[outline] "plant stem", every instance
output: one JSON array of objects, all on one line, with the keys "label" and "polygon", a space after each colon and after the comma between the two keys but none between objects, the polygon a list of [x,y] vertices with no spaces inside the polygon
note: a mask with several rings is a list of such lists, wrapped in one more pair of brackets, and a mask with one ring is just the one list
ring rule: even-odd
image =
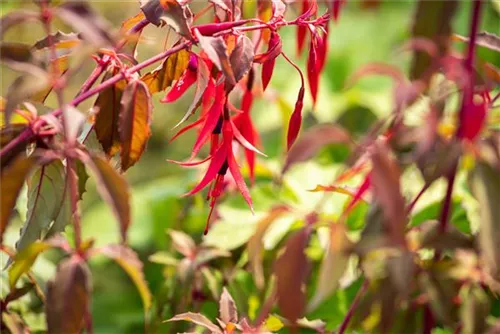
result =
[{"label": "plant stem", "polygon": [[419,192],[409,205],[407,206],[406,210],[407,214],[410,214],[413,209],[418,201],[428,188],[429,186],[430,185],[426,183]]},{"label": "plant stem", "polygon": [[337,333],[339,334],[343,334],[347,328],[352,317],[362,297],[366,292],[369,286],[369,282],[366,278],[358,291],[344,319],[341,324]]}]

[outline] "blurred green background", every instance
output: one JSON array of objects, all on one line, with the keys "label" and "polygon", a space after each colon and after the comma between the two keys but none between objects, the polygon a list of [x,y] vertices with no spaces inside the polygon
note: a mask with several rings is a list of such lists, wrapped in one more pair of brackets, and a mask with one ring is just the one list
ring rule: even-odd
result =
[{"label": "blurred green background", "polygon": [[[392,84],[390,79],[378,77],[365,78],[349,89],[344,88],[347,78],[362,65],[372,62],[390,63],[406,71],[411,59],[411,53],[399,51],[401,46],[410,35],[412,15],[417,1],[381,1],[378,6],[367,6],[368,1],[349,1],[339,21],[330,28],[328,62],[320,80],[319,99],[313,111],[310,96],[306,96],[305,111],[305,127],[318,123],[338,121],[355,134],[363,134],[374,121],[391,113]],[[149,262],[147,257],[156,251],[171,249],[165,229],[183,230],[200,242],[208,210],[202,195],[180,199],[198,180],[204,169],[185,169],[169,163],[165,159],[184,160],[189,156],[194,139],[193,134],[188,134],[171,143],[172,127],[180,119],[191,102],[191,92],[174,104],[159,104],[162,93],[154,95],[153,133],[144,156],[126,175],[132,187],[133,223],[129,231],[130,243],[144,261],[146,277],[154,297],[159,299],[165,293],[163,267]],[[257,179],[252,191],[257,216],[252,217],[239,195],[227,197],[221,205],[222,220],[215,224],[204,242],[240,254],[242,246],[253,233],[258,215],[278,202],[292,203],[305,211],[313,207],[321,194],[306,192],[319,184],[328,184],[340,169],[341,163],[349,153],[344,147],[331,147],[325,150],[312,162],[295,167],[286,175],[282,187],[276,182],[284,157],[284,127],[287,123],[299,88],[299,76],[281,57],[277,62],[270,89],[256,99],[251,113],[260,133],[267,158],[259,157]],[[93,309],[95,333],[137,333],[143,330],[143,314],[141,300],[133,284],[117,265],[100,257],[91,261],[94,284]],[[109,209],[98,197],[93,183],[89,180],[82,204],[83,216],[83,231],[86,238],[94,238],[98,246],[119,241],[118,227]],[[140,5],[134,1],[92,1],[92,6],[117,28],[123,20],[138,13]],[[312,315],[333,324],[341,320],[357,287],[357,283],[341,294],[336,294]],[[138,56],[139,62],[163,50],[167,29],[150,26],[144,30]],[[417,206],[417,219],[422,221],[436,214],[443,188],[439,181]],[[43,37],[43,29],[34,23],[8,31],[4,40],[32,43]],[[481,29],[500,34],[500,19],[497,2],[489,1],[485,7]],[[286,219],[277,221],[266,235],[265,248],[272,249],[295,223]],[[280,30],[285,52],[305,70],[305,56],[297,59],[295,49],[295,27],[285,27]],[[37,261],[33,272],[44,281],[53,276],[58,258],[56,254],[50,253]],[[453,24],[455,33],[467,36],[470,2],[462,0]],[[471,229],[474,206],[472,202],[469,207],[457,206],[452,219],[460,228]],[[80,73],[72,79],[64,98],[70,100],[94,67],[93,61],[86,61]],[[406,173],[405,195],[409,197],[422,185],[421,177],[411,170]],[[342,195],[333,195],[325,208],[326,213],[336,216],[346,200]],[[16,74],[2,65],[1,95],[4,96]],[[360,229],[367,206],[360,206],[349,219],[351,229]],[[18,218],[8,231],[6,238],[8,245],[15,245],[22,220]],[[31,2],[1,1],[2,14],[20,7],[32,7]],[[45,328],[43,316],[26,312],[27,319],[34,330]],[[480,48],[480,57],[500,67],[499,55]],[[253,283],[249,273],[242,271],[237,278],[244,289],[252,290]],[[207,315],[216,316],[216,303],[208,302],[202,309]],[[459,187],[456,200],[467,198],[467,192]],[[21,216],[27,201],[24,194],[18,206]],[[93,100],[78,106],[83,112],[92,107]],[[42,306],[32,299],[28,304],[41,312]],[[205,4],[194,0],[192,7],[194,12]],[[2,295],[6,293],[5,272],[2,272]],[[56,107],[56,100],[51,96],[47,101],[47,106]],[[320,251],[319,241],[311,246],[311,253]],[[59,24],[58,29],[69,33],[69,28]],[[464,46],[458,43],[454,46],[459,50]],[[251,309],[251,299],[245,307]],[[289,10],[290,18],[296,14]]]}]

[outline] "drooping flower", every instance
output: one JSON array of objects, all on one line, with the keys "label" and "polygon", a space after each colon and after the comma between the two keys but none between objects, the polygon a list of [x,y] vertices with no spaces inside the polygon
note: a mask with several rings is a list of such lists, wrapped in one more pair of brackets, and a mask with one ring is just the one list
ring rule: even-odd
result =
[{"label": "drooping flower", "polygon": [[210,203],[210,213],[207,220],[207,224],[205,230],[205,235],[208,231],[210,218],[217,200],[223,191],[224,178],[228,170],[232,176],[239,191],[253,212],[253,206],[249,191],[246,185],[235,158],[233,151],[232,142],[234,138],[234,128],[229,120],[223,120],[222,131],[223,140],[221,144],[214,153],[210,159],[210,163],[204,176],[200,182],[189,192],[183,196],[189,196],[197,193],[211,183],[212,183],[209,189],[208,196]]},{"label": "drooping flower", "polygon": [[196,55],[191,54],[187,69],[184,72],[174,85],[169,91],[164,98],[159,101],[165,103],[174,102],[184,94],[188,88],[192,86],[196,81],[197,77],[198,59]]},{"label": "drooping flower", "polygon": [[460,123],[457,132],[457,137],[473,141],[476,139],[484,125],[486,118],[489,105],[491,99],[488,90],[484,90],[475,94],[470,98],[466,100],[461,113]]}]

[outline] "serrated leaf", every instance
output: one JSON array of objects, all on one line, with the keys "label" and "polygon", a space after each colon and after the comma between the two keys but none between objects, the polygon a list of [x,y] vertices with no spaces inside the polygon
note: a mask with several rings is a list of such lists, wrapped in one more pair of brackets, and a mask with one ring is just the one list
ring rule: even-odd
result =
[{"label": "serrated leaf", "polygon": [[69,202],[69,188],[66,181],[65,167],[59,159],[52,162],[39,166],[28,181],[28,208],[26,220],[21,230],[20,238],[16,244],[16,249],[19,251],[25,248],[36,240],[40,239],[49,228],[52,221],[57,222],[57,228],[60,231],[53,231],[53,233],[60,232],[70,222],[71,214],[66,202]]},{"label": "serrated leaf", "polygon": [[0,225],[0,242],[2,238],[9,221],[12,211],[15,206],[17,198],[24,183],[32,168],[33,168],[37,160],[32,156],[28,157],[20,155],[14,160],[11,165],[1,170],[0,189],[1,196],[0,207],[1,218]]},{"label": "serrated leaf", "polygon": [[351,244],[350,240],[347,237],[347,226],[341,223],[331,224],[331,231],[329,244],[320,267],[318,281],[316,291],[308,306],[309,311],[313,310],[319,306],[321,302],[331,295],[332,292],[336,290],[339,285],[339,281],[347,268],[349,257],[347,251]]},{"label": "serrated leaf", "polygon": [[9,285],[11,289],[14,289],[17,282],[21,276],[29,271],[39,254],[48,249],[51,248],[51,245],[47,243],[39,241],[35,241],[37,242],[32,243],[27,247],[20,252],[15,255],[13,261],[14,261],[12,265],[9,269],[8,275],[9,279]]},{"label": "serrated leaf", "polygon": [[125,179],[104,159],[97,155],[86,155],[82,157],[82,161],[90,170],[96,179],[97,190],[103,199],[111,208],[116,218],[119,223],[122,240],[126,241],[127,237],[126,234],[131,221],[130,211],[129,187]]},{"label": "serrated leaf", "polygon": [[186,321],[191,322],[199,326],[201,326],[211,331],[211,333],[221,334],[222,332],[220,329],[203,315],[199,313],[196,313],[189,312],[185,313],[179,314],[167,320],[167,322],[174,321]]},{"label": "serrated leaf", "polygon": [[[120,107],[120,102],[122,98],[124,89],[127,85],[126,80],[120,80],[114,85],[102,91],[99,95],[95,103],[94,107],[98,109],[94,124],[95,132],[99,141],[101,144],[105,153],[111,156],[115,154],[119,150],[120,144],[118,129]],[[103,79],[103,82],[119,73],[119,69],[115,67],[114,69],[108,70]]]},{"label": "serrated leaf", "polygon": [[254,46],[252,42],[248,37],[244,35],[240,35],[236,41],[236,45],[234,49],[231,54],[230,59],[231,66],[234,76],[235,81],[238,82],[248,73],[252,65],[254,56]]},{"label": "serrated leaf", "polygon": [[84,323],[84,317],[90,306],[91,282],[91,273],[87,265],[81,257],[74,256],[70,258],[63,260],[59,265],[54,279],[48,282],[46,308],[48,333],[80,333]]},{"label": "serrated leaf", "polygon": [[471,187],[474,195],[479,202],[480,216],[479,244],[481,249],[481,253],[487,267],[497,278],[500,273],[500,251],[498,247],[500,240],[500,205],[497,204],[500,203],[500,171],[496,168],[482,161],[478,161],[471,175]]},{"label": "serrated leaf", "polygon": [[289,238],[286,244],[284,253],[275,261],[274,272],[276,276],[276,286],[278,305],[281,312],[287,319],[293,323],[302,316],[305,310],[306,295],[303,288],[308,272],[308,268],[309,262],[305,253],[305,249],[307,245],[311,231],[310,225],[297,232]]},{"label": "serrated leaf", "polygon": [[57,7],[56,13],[62,21],[71,26],[78,32],[80,33],[83,39],[97,46],[111,46],[115,44],[111,27],[108,22],[91,8],[89,4],[83,1],[71,1]]},{"label": "serrated leaf", "polygon": [[123,245],[109,245],[98,250],[99,253],[112,259],[121,266],[123,270],[127,273],[136,286],[141,297],[143,303],[145,314],[151,308],[152,296],[143,273],[143,265],[135,252],[131,249]]},{"label": "serrated leaf", "polygon": [[258,288],[263,289],[265,283],[264,281],[263,264],[262,265],[263,257],[262,253],[263,249],[263,239],[265,234],[272,223],[288,211],[288,208],[284,206],[279,206],[271,209],[269,213],[262,219],[258,223],[255,232],[248,242],[247,246],[248,256],[255,282]]},{"label": "serrated leaf", "polygon": [[162,91],[171,86],[174,81],[179,79],[188,66],[190,57],[190,54],[187,50],[183,49],[168,57],[158,68],[151,72],[147,73],[140,78],[144,81],[149,88],[151,94]]},{"label": "serrated leaf", "polygon": [[[413,38],[423,38],[431,40],[437,46],[438,52],[438,56],[442,56],[447,53],[452,29],[451,24],[453,17],[458,6],[458,1],[454,0],[438,0],[434,1],[420,0],[416,9],[412,31]],[[416,50],[413,59],[410,71],[410,79],[420,79],[429,67],[433,61],[430,55],[425,52]],[[429,76],[427,80],[431,78]]]},{"label": "serrated leaf", "polygon": [[230,323],[237,323],[238,319],[237,307],[234,300],[225,287],[224,286],[219,302],[219,317],[225,324]]},{"label": "serrated leaf", "polygon": [[195,28],[195,35],[199,42],[201,47],[205,52],[209,58],[215,65],[225,75],[226,79],[231,86],[235,86],[236,82],[230,60],[226,43],[222,37],[210,37],[201,35]]},{"label": "serrated leaf", "polygon": [[299,140],[293,145],[289,151],[284,165],[282,171],[284,173],[293,165],[300,162],[306,161],[313,157],[320,149],[329,144],[340,143],[351,144],[351,138],[349,133],[340,126],[333,124],[321,124],[323,125],[318,125],[311,128],[299,138]]},{"label": "serrated leaf", "polygon": [[7,31],[7,30],[16,25],[30,21],[37,21],[40,17],[40,13],[35,11],[27,10],[17,10],[7,13],[2,13],[2,17],[0,19],[0,25],[2,28],[0,31],[0,40],[2,40],[4,35]]},{"label": "serrated leaf", "polygon": [[134,80],[129,83],[125,89],[121,101],[121,109],[119,119],[119,132],[121,144],[121,165],[123,172],[134,165],[141,157],[146,147],[147,142],[151,134],[150,125],[153,106],[151,96],[145,83],[139,80]]},{"label": "serrated leaf", "polygon": [[141,9],[144,13],[147,19],[156,26],[160,26],[162,22],[165,23],[171,27],[179,34],[186,38],[191,39],[192,37],[190,28],[192,20],[192,15],[187,5],[182,5],[176,0],[140,0],[141,5]]}]

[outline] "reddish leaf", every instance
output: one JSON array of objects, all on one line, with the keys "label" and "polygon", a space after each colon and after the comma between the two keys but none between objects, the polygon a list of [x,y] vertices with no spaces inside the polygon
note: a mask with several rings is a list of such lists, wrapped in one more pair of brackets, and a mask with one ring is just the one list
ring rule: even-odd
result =
[{"label": "reddish leaf", "polygon": [[136,55],[136,51],[137,45],[139,41],[142,30],[137,33],[133,35],[127,35],[131,29],[145,18],[144,12],[139,12],[138,14],[125,20],[122,24],[120,29],[120,33],[122,37],[126,38],[127,42],[124,47],[121,48],[121,52],[124,52],[124,48],[129,55],[132,55],[135,59]]},{"label": "reddish leaf", "polygon": [[234,324],[238,322],[238,318],[237,309],[236,305],[232,297],[224,286],[219,302],[219,314],[220,318],[225,324],[232,323]]},{"label": "reddish leaf", "polygon": [[125,171],[136,163],[140,158],[145,149],[148,140],[151,134],[150,128],[151,114],[153,106],[151,96],[145,83],[139,80],[134,80],[129,83],[125,89],[121,101],[121,108],[119,122],[119,131],[121,143],[121,162],[122,170]]},{"label": "reddish leaf", "polygon": [[80,256],[75,256],[64,260],[59,264],[55,278],[48,283],[46,308],[47,318],[48,333],[79,333],[83,326],[85,314],[89,311],[90,304],[91,282],[91,274],[87,265]]},{"label": "reddish leaf", "polygon": [[125,179],[106,161],[102,158],[96,155],[84,155],[80,157],[82,161],[92,172],[96,178],[97,189],[101,196],[111,207],[120,225],[120,229],[122,240],[126,242],[126,235],[130,222],[129,188]]},{"label": "reddish leaf", "polygon": [[251,68],[253,62],[254,54],[254,48],[253,44],[249,38],[244,35],[239,35],[236,41],[236,45],[230,56],[230,61],[235,81],[238,82],[248,73]]},{"label": "reddish leaf", "polygon": [[187,69],[190,58],[190,54],[187,50],[183,49],[168,57],[157,69],[142,76],[141,80],[145,82],[148,86],[151,94],[164,90],[170,86],[174,81],[179,79]]},{"label": "reddish leaf", "polygon": [[389,149],[385,143],[381,141],[377,141],[374,145],[371,154],[373,168],[371,174],[371,183],[373,190],[374,199],[380,204],[383,210],[390,236],[395,245],[406,246],[405,236],[406,220],[405,205],[405,201],[401,193],[400,186],[400,169],[396,162],[390,155]]},{"label": "reddish leaf", "polygon": [[[102,146],[105,153],[109,155],[113,155],[120,149],[120,142],[118,128],[119,121],[120,103],[124,90],[127,84],[126,80],[120,80],[114,85],[102,91],[99,95],[95,103],[95,108],[98,108],[97,114],[95,118],[94,128],[98,139]],[[103,82],[115,75],[119,73],[119,68],[115,68],[108,71],[104,77]]]},{"label": "reddish leaf", "polygon": [[191,258],[196,252],[196,245],[192,238],[188,235],[181,231],[169,230],[168,233],[172,240],[173,246],[176,250],[187,258]]},{"label": "reddish leaf", "polygon": [[310,225],[292,235],[288,240],[286,244],[284,253],[278,258],[275,264],[274,272],[276,276],[276,287],[278,303],[281,312],[287,319],[293,323],[302,316],[305,310],[306,296],[303,288],[309,269],[309,262],[305,253],[311,231]]},{"label": "reddish leaf", "polygon": [[351,144],[351,138],[348,132],[340,126],[333,124],[323,124],[312,127],[304,134],[302,136],[289,151],[282,172],[286,172],[292,165],[299,162],[306,161],[314,156],[320,149],[329,144],[338,143]]},{"label": "reddish leaf", "polygon": [[143,273],[143,265],[135,252],[131,249],[123,245],[111,245],[98,249],[97,253],[104,255],[114,260],[129,276],[137,288],[142,300],[144,309],[146,315],[150,308],[151,307],[152,297]]},{"label": "reddish leaf", "polygon": [[227,49],[227,45],[222,37],[212,37],[202,36],[195,28],[195,35],[199,42],[202,49],[207,55],[211,61],[215,64],[218,69],[224,73],[229,84],[233,86],[237,83],[233,71]]},{"label": "reddish leaf", "polygon": [[296,139],[300,130],[302,119],[302,114],[304,94],[305,90],[303,84],[300,89],[293,113],[292,113],[288,127],[287,140],[287,149],[290,150]]},{"label": "reddish leaf", "polygon": [[170,26],[179,34],[188,39],[192,38],[191,32],[192,14],[187,5],[180,4],[178,0],[140,0],[141,5],[141,9],[144,13],[147,19],[156,26],[166,24]]},{"label": "reddish leaf", "polygon": [[168,320],[167,321],[167,322],[174,321],[188,321],[193,323],[199,326],[201,326],[207,329],[212,333],[218,334],[222,334],[222,331],[214,324],[204,316],[199,313],[195,313],[189,312],[187,313],[179,314]]},{"label": "reddish leaf", "polygon": [[1,241],[17,199],[20,191],[30,171],[34,166],[36,162],[36,158],[32,156],[27,157],[20,155],[8,167],[2,168],[1,173],[0,187],[2,196],[0,211],[1,212],[0,231],[0,241]]},{"label": "reddish leaf", "polygon": [[[492,33],[486,32],[481,32],[476,35],[476,45],[487,48],[494,51],[499,52],[500,52],[500,37]],[[454,39],[461,40],[459,41],[469,42],[469,38],[458,35],[453,35]]]}]

